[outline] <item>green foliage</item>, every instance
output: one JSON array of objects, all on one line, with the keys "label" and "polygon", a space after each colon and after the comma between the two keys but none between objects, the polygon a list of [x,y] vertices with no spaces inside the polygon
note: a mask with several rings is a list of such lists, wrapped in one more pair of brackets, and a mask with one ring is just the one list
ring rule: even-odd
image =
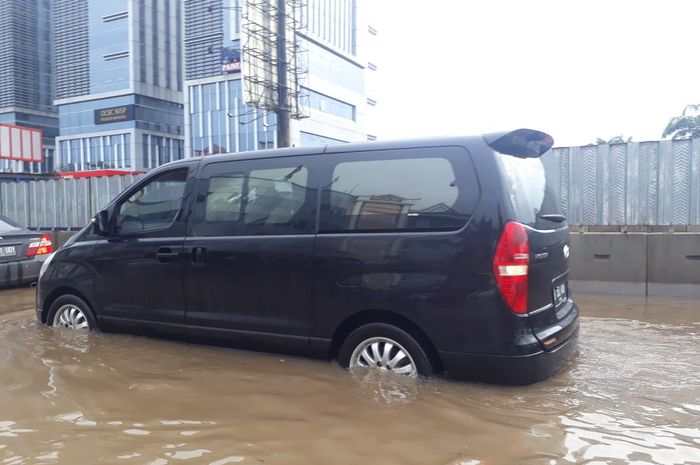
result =
[{"label": "green foliage", "polygon": [[595,144],[599,145],[608,144],[618,144],[623,143],[632,142],[632,137],[625,138],[623,135],[619,135],[608,138],[610,139],[597,138]]},{"label": "green foliage", "polygon": [[662,137],[666,138],[670,136],[673,139],[687,139],[700,137],[700,104],[695,104],[686,106],[681,116],[673,117],[669,122],[663,132]]}]

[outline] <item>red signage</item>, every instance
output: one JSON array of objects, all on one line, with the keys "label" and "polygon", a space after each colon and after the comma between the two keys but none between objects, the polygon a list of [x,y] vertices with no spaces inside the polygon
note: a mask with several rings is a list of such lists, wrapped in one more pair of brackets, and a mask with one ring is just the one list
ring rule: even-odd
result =
[{"label": "red signage", "polygon": [[130,175],[134,175],[143,174],[143,172],[139,171],[116,170],[112,169],[107,169],[103,170],[95,170],[72,172],[62,172],[58,174],[63,178],[81,178],[98,177],[107,176]]},{"label": "red signage", "polygon": [[42,137],[42,131],[37,129],[0,123],[0,159],[6,159],[30,162],[42,162],[44,159]]}]

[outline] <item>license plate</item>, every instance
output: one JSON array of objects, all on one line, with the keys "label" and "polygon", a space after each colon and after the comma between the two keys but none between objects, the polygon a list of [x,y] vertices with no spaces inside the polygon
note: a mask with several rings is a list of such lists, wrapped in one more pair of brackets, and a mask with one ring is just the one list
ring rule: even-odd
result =
[{"label": "license plate", "polygon": [[0,257],[5,257],[12,256],[16,255],[16,251],[15,246],[7,246],[3,247],[0,247]]},{"label": "license plate", "polygon": [[556,307],[566,301],[567,297],[567,289],[566,282],[554,286],[553,291],[553,298],[555,306]]}]

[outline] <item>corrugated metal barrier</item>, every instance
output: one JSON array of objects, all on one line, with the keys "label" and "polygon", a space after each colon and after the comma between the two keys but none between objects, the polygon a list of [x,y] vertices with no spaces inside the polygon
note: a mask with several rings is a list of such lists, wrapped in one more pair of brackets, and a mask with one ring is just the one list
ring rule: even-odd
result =
[{"label": "corrugated metal barrier", "polygon": [[620,144],[554,148],[543,156],[545,167],[558,191],[562,210],[570,224],[595,225],[700,225],[700,139],[691,140],[634,142]]},{"label": "corrugated metal barrier", "polygon": [[125,175],[88,178],[68,179],[61,178],[42,180],[7,182],[0,183],[0,212],[21,224],[33,229],[61,229],[78,228],[84,226],[94,214],[105,206],[116,195],[137,180],[141,176]]},{"label": "corrugated metal barrier", "polygon": [[[562,211],[572,225],[700,225],[700,139],[691,140],[636,142],[621,144],[554,148],[543,156],[545,167],[559,195]],[[51,229],[60,228],[76,228],[82,226],[117,194],[139,177],[129,175],[75,179],[57,179],[0,183],[0,212],[31,228]]]}]

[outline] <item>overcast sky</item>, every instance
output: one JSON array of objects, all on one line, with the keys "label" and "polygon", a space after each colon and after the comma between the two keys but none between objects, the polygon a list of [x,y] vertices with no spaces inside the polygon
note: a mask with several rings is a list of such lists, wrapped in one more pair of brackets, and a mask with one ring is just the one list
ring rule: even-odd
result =
[{"label": "overcast sky", "polygon": [[469,134],[523,127],[539,129],[554,135],[556,145],[581,145],[620,134],[631,136],[637,141],[658,139],[670,117],[680,114],[687,103],[700,103],[700,57],[696,52],[700,47],[700,0],[585,0],[370,0],[378,10],[376,20],[381,48],[378,52],[379,80],[378,135],[383,138]]}]

